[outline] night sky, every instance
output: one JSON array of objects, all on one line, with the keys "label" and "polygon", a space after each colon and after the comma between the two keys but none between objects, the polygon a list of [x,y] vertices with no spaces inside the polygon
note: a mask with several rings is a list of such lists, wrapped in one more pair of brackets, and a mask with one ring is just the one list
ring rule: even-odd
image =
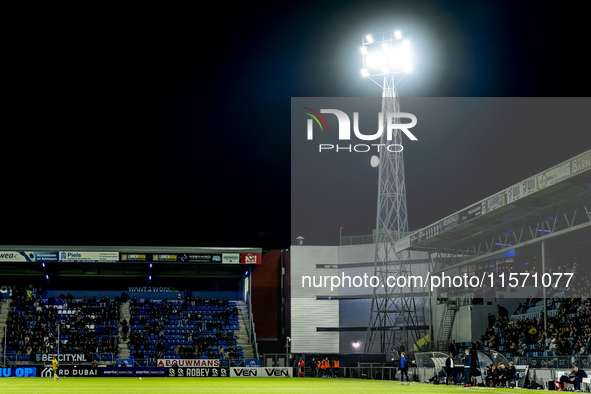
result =
[{"label": "night sky", "polygon": [[[60,245],[247,246],[268,249],[287,248],[296,241],[290,238],[290,97],[368,97],[380,95],[373,83],[359,76],[361,33],[412,28],[418,68],[401,93],[407,97],[588,97],[588,33],[584,10],[563,2],[420,2],[416,1],[362,2],[337,1],[333,2],[213,3],[201,8],[90,8],[27,8],[5,13],[11,24],[4,49],[4,125],[0,140],[0,164],[2,173],[0,245]],[[548,156],[553,165],[591,147],[591,139],[584,129],[542,134],[530,129],[519,135],[507,135],[501,128],[496,136],[474,134],[472,143],[477,147],[485,143],[491,152],[540,152],[522,156],[523,163],[502,160],[494,170],[501,172],[524,166],[528,176],[547,168]],[[420,180],[406,181],[414,196],[409,216],[415,228],[430,224],[451,210],[432,210],[413,223],[413,206],[434,205],[421,190]],[[482,188],[482,198],[507,186],[506,178],[491,177]],[[443,190],[441,202],[454,197],[460,208],[475,202],[474,196]],[[461,177],[464,166],[459,163],[453,169]],[[450,135],[450,147],[458,144]],[[486,155],[478,165],[486,166]]]}]

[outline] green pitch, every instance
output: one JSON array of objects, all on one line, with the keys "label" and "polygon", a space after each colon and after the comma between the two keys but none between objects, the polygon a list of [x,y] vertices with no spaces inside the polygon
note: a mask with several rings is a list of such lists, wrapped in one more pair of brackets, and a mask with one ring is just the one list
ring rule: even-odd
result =
[{"label": "green pitch", "polygon": [[13,394],[38,393],[48,394],[71,393],[115,394],[152,393],[156,394],[169,393],[178,394],[198,392],[203,393],[267,393],[298,394],[302,393],[309,394],[319,393],[324,394],[368,393],[431,394],[435,393],[448,394],[470,391],[479,392],[494,392],[498,394],[513,392],[517,390],[507,389],[479,388],[463,389],[459,386],[446,386],[415,383],[408,385],[401,386],[399,382],[375,381],[351,379],[288,378],[142,378],[141,382],[138,378],[66,378],[55,381],[51,378],[0,378],[0,392],[4,394]]}]

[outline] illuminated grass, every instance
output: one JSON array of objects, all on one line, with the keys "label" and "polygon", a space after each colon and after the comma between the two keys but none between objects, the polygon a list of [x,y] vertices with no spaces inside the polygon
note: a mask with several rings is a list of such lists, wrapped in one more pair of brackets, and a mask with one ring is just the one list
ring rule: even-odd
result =
[{"label": "illuminated grass", "polygon": [[[430,394],[437,392],[447,392],[470,391],[459,386],[432,385],[417,383],[401,386],[399,382],[361,380],[353,379],[287,378],[155,378],[144,377],[141,381],[137,378],[65,378],[55,381],[51,378],[0,378],[0,393],[48,393],[52,394],[67,393],[122,393],[126,394],[155,392],[180,394],[186,392],[213,393],[251,393],[255,392],[270,393],[292,392],[296,393],[300,391],[307,394],[319,393],[323,394],[338,393],[391,393],[395,391],[399,393]],[[472,388],[473,391],[494,392],[500,394],[517,391],[512,389]]]}]

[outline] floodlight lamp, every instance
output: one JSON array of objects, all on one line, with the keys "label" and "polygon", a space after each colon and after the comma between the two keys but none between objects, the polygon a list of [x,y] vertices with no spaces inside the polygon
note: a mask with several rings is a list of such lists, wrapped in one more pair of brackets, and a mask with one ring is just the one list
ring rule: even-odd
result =
[{"label": "floodlight lamp", "polygon": [[411,72],[413,71],[413,67],[412,63],[407,63],[405,66],[404,71],[407,72]]},{"label": "floodlight lamp", "polygon": [[363,55],[367,55],[368,53],[367,48],[364,46],[363,45],[360,49],[360,50]]},{"label": "floodlight lamp", "polygon": [[361,73],[363,77],[369,77],[370,74],[368,70],[364,68],[364,69],[361,70]]},{"label": "floodlight lamp", "polygon": [[370,44],[374,42],[374,40],[372,36],[371,35],[367,35],[366,38],[366,39]]},{"label": "floodlight lamp", "polygon": [[403,53],[400,49],[391,50],[388,56],[388,64],[395,67],[401,65],[403,62],[404,55]]},{"label": "floodlight lamp", "polygon": [[382,66],[382,71],[384,74],[388,74],[390,73],[390,69],[389,71],[388,67],[384,66],[383,68]]},{"label": "floodlight lamp", "polygon": [[406,48],[410,48],[411,46],[411,44],[409,40],[404,40],[402,43],[402,45]]},{"label": "floodlight lamp", "polygon": [[384,61],[384,56],[383,54],[378,52],[379,53],[372,53],[368,58],[368,65],[372,67],[380,67],[383,65]]},{"label": "floodlight lamp", "polygon": [[412,55],[411,51],[400,48],[396,48],[389,52],[388,58],[387,60],[389,65],[394,67],[398,67],[404,64],[412,63]]},{"label": "floodlight lamp", "polygon": [[389,44],[387,43],[383,43],[382,45],[382,49],[385,53],[386,52],[389,50]]},{"label": "floodlight lamp", "polygon": [[397,39],[401,39],[402,37],[401,32],[397,30],[396,32],[395,30],[395,38]]}]

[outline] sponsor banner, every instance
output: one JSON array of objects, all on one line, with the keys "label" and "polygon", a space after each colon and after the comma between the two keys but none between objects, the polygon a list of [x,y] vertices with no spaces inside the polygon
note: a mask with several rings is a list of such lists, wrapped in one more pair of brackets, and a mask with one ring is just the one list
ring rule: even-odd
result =
[{"label": "sponsor banner", "polygon": [[119,256],[120,262],[177,262],[184,263],[182,262],[191,263],[212,263],[216,264],[222,262],[222,254],[198,254],[176,253],[151,253],[123,252]]},{"label": "sponsor banner", "polygon": [[58,362],[90,362],[87,359],[86,354],[36,354],[35,357],[36,362],[48,363],[52,362],[52,358],[55,356]]},{"label": "sponsor banner", "polygon": [[[468,214],[464,213],[471,209],[470,208],[462,212],[454,214],[418,232],[411,235],[410,238],[410,245],[413,245],[422,242],[443,232],[452,229],[460,224],[463,216],[467,218]],[[472,212],[473,217],[477,217],[476,213],[480,214],[480,209],[472,207],[473,214]],[[401,247],[400,250],[405,249]],[[397,250],[399,249],[397,246]]]},{"label": "sponsor banner", "polygon": [[293,377],[293,368],[283,367],[285,368],[260,368],[261,370],[261,376],[264,377]]},{"label": "sponsor banner", "polygon": [[[505,193],[503,192],[489,198],[481,203],[481,214],[488,213],[505,205],[506,205]],[[534,185],[535,187],[535,178],[532,178]]]},{"label": "sponsor banner", "polygon": [[513,186],[504,191],[504,197],[507,204],[509,204],[520,199],[522,195],[521,194],[521,184],[517,184]]},{"label": "sponsor banner", "polygon": [[120,254],[119,258],[120,262],[147,262],[151,261],[152,254],[150,253],[120,253]]},{"label": "sponsor banner", "polygon": [[253,367],[242,367],[240,368],[230,368],[230,377],[261,377],[261,369],[263,368]]},{"label": "sponsor banner", "polygon": [[203,263],[222,263],[222,255],[218,254],[194,254],[178,253],[176,254],[151,254],[152,258],[151,261],[156,262],[180,262]]},{"label": "sponsor banner", "polygon": [[230,377],[293,377],[293,368],[285,367],[268,368],[258,367],[245,367],[241,368],[230,368]]},{"label": "sponsor banner", "polygon": [[176,363],[180,367],[220,367],[220,359],[158,359],[157,364],[158,367],[171,367]]},{"label": "sponsor banner", "polygon": [[30,262],[55,262],[59,261],[58,252],[44,252],[22,251],[0,251],[0,261]]},{"label": "sponsor banner", "polygon": [[37,367],[13,367],[11,368],[0,368],[0,377],[4,377],[8,378],[13,377],[37,377]]},{"label": "sponsor banner", "polygon": [[528,196],[536,192],[537,192],[537,177],[533,177],[525,181],[520,184],[521,190],[521,197],[519,198],[523,198]]},{"label": "sponsor banner", "polygon": [[571,169],[571,163],[566,163],[543,173],[537,177],[537,189],[540,190],[558,183],[570,177]]},{"label": "sponsor banner", "polygon": [[431,237],[465,222],[475,217],[485,214],[558,183],[578,174],[585,171],[591,170],[591,150],[571,160],[542,173],[510,187],[502,192],[492,197],[461,212],[459,220],[455,223],[453,216],[447,218],[440,222],[422,230],[411,234],[410,239],[411,246],[419,243]]},{"label": "sponsor banner", "polygon": [[571,176],[574,176],[580,173],[591,169],[591,152],[587,152],[582,154],[570,161],[571,169]]},{"label": "sponsor banner", "polygon": [[62,262],[119,262],[119,252],[89,252],[79,251],[75,252],[67,251],[59,251],[59,261]]},{"label": "sponsor banner", "polygon": [[222,368],[200,367],[167,367],[166,369],[168,377],[228,377],[229,373],[228,368]]},{"label": "sponsor banner", "polygon": [[166,368],[150,367],[129,367],[121,368],[111,367],[102,368],[101,376],[106,377],[166,377]]},{"label": "sponsor banner", "polygon": [[143,287],[134,287],[130,286],[129,288],[128,286],[128,292],[178,292],[178,288],[176,287],[153,287],[149,286]]},{"label": "sponsor banner", "polygon": [[225,264],[240,264],[240,255],[237,253],[223,253],[222,256],[222,263]]},{"label": "sponsor banner", "polygon": [[260,253],[244,253],[246,254],[241,254],[241,263],[244,264],[261,264],[262,260],[262,254]]},{"label": "sponsor banner", "polygon": [[157,262],[172,262],[181,261],[179,255],[177,254],[152,254],[152,261]]},{"label": "sponsor banner", "polygon": [[248,367],[260,367],[260,360],[258,359],[245,359],[245,366]]},{"label": "sponsor banner", "polygon": [[477,204],[472,206],[462,211],[459,215],[459,219],[458,223],[461,224],[466,222],[474,218],[479,217],[482,213],[482,205],[483,204],[479,203]]},{"label": "sponsor banner", "polygon": [[[69,365],[67,366],[59,366],[57,373],[58,377],[97,377],[101,376],[99,368],[85,365],[75,366]],[[53,368],[50,366],[46,367],[38,368],[38,377],[44,377],[49,378],[53,377]]]}]

